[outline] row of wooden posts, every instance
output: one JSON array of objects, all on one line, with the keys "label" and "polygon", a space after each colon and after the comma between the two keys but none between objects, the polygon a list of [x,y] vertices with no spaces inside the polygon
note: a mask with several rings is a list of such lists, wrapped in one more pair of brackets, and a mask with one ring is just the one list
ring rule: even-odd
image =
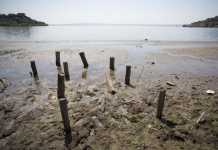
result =
[{"label": "row of wooden posts", "polygon": [[[68,148],[69,145],[72,141],[72,137],[70,123],[68,112],[67,103],[67,99],[65,96],[65,80],[68,81],[70,80],[69,70],[68,68],[68,64],[67,62],[63,62],[63,64],[64,74],[62,71],[58,71],[57,84],[57,96],[59,103],[60,109],[64,127],[65,137],[65,143]],[[164,106],[164,103],[166,95],[166,91],[164,90],[162,91],[160,91],[158,101],[156,117],[161,120],[162,118],[162,114]],[[127,85],[131,85],[130,82],[131,70],[131,66],[127,65],[126,67],[125,84]],[[32,61],[30,62],[32,70],[32,74],[35,80],[39,80],[38,74],[35,62],[36,61]],[[89,66],[84,52],[80,52],[79,54],[81,58],[83,65],[83,67],[87,69]],[[59,70],[61,70],[61,65],[60,52],[58,51],[57,50],[55,54],[56,56],[56,65]],[[111,71],[115,71],[115,59],[114,57],[110,57],[110,61],[109,66]]]}]

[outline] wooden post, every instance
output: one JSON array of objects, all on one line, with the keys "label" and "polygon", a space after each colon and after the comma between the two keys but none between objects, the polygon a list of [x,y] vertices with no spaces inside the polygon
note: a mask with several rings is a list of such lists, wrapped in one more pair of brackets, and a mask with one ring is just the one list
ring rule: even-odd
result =
[{"label": "wooden post", "polygon": [[65,77],[66,81],[69,81],[70,79],[69,71],[68,67],[68,63],[67,62],[63,62],[64,70]]},{"label": "wooden post", "polygon": [[68,103],[66,98],[60,98],[59,101],[60,109],[63,122],[65,135],[65,143],[67,147],[68,147],[68,146],[72,141],[72,135],[71,130],[69,117],[68,112],[67,102]]},{"label": "wooden post", "polygon": [[115,65],[114,67],[115,59],[114,57],[110,57],[110,70],[115,71]]},{"label": "wooden post", "polygon": [[35,63],[35,61],[32,61],[30,62],[31,66],[33,75],[35,80],[39,80],[37,69]]},{"label": "wooden post", "polygon": [[59,67],[61,66],[60,57],[60,51],[56,51],[56,66]]},{"label": "wooden post", "polygon": [[130,81],[131,71],[131,66],[127,65],[126,68],[125,82],[126,85],[130,85]]},{"label": "wooden post", "polygon": [[164,106],[164,103],[166,95],[166,91],[164,90],[162,91],[160,91],[158,102],[157,109],[157,113],[156,117],[159,119],[162,119],[162,114]]},{"label": "wooden post", "polygon": [[79,54],[83,63],[84,67],[84,68],[88,68],[88,66],[89,66],[85,56],[85,53],[84,52],[80,52]]},{"label": "wooden post", "polygon": [[68,113],[68,109],[67,105],[68,103],[66,98],[65,97],[65,89],[64,78],[64,74],[59,73],[58,76],[58,88],[57,92],[59,103],[62,119],[64,127],[65,137],[65,143],[68,148],[69,145],[72,141],[72,135],[71,130],[69,117]]},{"label": "wooden post", "polygon": [[58,80],[57,95],[58,99],[61,98],[65,98],[65,87],[64,78],[64,74],[62,73],[63,74],[59,73],[58,74]]}]

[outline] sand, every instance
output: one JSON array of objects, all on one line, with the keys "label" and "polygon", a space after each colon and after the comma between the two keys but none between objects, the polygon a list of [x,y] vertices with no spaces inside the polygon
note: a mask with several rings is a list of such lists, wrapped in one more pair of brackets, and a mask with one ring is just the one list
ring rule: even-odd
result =
[{"label": "sand", "polygon": [[[70,149],[122,150],[127,149],[133,150],[137,149],[141,150],[184,149],[204,149],[216,150],[218,147],[218,72],[218,46],[208,47],[179,47],[172,45],[168,46],[169,42],[166,46],[155,44],[159,47],[157,48],[151,44],[141,47],[129,48],[79,49],[67,49],[61,51],[62,60],[69,61],[71,81],[66,82],[66,96],[68,101],[69,117],[72,130],[73,140]],[[54,50],[36,51],[32,51],[24,49],[14,51],[1,53],[0,60],[1,73],[0,114],[0,149],[66,149],[64,142],[64,134],[62,120],[56,95],[57,72],[54,60]],[[115,56],[116,60],[116,68],[115,75],[112,79],[117,94],[112,95],[108,92],[105,75],[108,71],[109,59],[110,56]],[[158,94],[162,89],[166,89],[166,98],[162,121],[156,119],[156,114]],[[77,52],[84,50],[91,65],[88,70],[86,79],[82,79],[82,65]],[[36,59],[40,78],[39,82],[34,81],[29,75],[29,60]],[[132,64],[132,70],[131,83],[134,87],[124,85],[125,65]],[[216,92],[213,96],[206,93],[210,89]],[[167,82],[172,82],[175,86],[168,85]]]}]

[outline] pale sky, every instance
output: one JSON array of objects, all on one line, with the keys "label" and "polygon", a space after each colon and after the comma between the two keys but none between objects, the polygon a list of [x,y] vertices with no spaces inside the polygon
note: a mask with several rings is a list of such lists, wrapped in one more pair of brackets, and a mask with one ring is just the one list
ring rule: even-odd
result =
[{"label": "pale sky", "polygon": [[218,15],[218,0],[0,0],[0,13],[12,13],[23,12],[34,19],[46,22],[50,24],[60,24],[83,23],[102,23],[125,24],[184,24],[214,16]]}]

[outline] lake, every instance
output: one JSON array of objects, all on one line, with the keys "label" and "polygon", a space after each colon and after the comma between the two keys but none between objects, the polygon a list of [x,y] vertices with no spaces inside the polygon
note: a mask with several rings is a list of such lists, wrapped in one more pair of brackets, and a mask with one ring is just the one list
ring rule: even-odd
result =
[{"label": "lake", "polygon": [[28,43],[29,47],[37,44],[43,48],[64,48],[82,46],[93,46],[102,45],[106,46],[131,45],[138,45],[145,43],[147,38],[150,41],[156,41],[193,42],[218,42],[218,28],[184,28],[180,26],[156,26],[134,25],[95,25],[77,24],[75,25],[54,25],[39,27],[0,27],[0,48],[7,47],[7,44],[16,43]]}]

